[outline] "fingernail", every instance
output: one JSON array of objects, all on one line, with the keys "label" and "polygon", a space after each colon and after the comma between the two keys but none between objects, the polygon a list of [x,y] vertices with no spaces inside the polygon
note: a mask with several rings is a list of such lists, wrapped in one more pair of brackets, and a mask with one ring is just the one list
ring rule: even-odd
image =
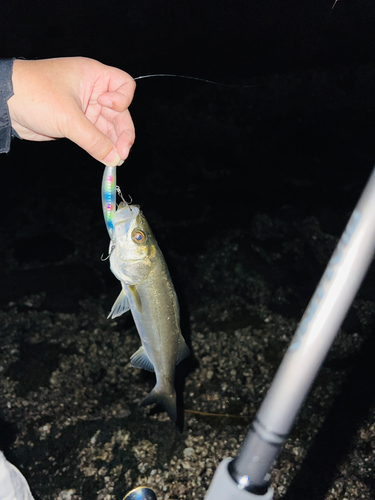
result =
[{"label": "fingernail", "polygon": [[114,167],[120,165],[122,161],[116,149],[113,149],[102,162],[103,163],[107,166],[112,167]]}]

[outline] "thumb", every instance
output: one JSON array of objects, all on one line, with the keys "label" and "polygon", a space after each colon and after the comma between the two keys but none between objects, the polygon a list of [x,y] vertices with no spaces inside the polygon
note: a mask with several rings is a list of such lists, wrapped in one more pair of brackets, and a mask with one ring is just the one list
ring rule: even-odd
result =
[{"label": "thumb", "polygon": [[117,150],[116,147],[110,139],[106,136],[93,124],[89,120],[83,113],[79,113],[74,124],[71,123],[69,127],[69,131],[65,134],[67,138],[71,140],[90,154],[94,158],[107,166],[114,167],[123,163]]}]

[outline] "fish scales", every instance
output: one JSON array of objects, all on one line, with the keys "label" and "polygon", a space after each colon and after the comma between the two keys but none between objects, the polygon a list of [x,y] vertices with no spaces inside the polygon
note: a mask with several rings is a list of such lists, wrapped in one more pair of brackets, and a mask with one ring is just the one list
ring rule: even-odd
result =
[{"label": "fish scales", "polygon": [[131,308],[134,312],[133,317],[143,344],[145,345],[149,344],[150,349],[146,349],[149,357],[154,364],[160,359],[161,372],[165,372],[170,359],[177,361],[180,331],[178,313],[177,298],[170,284],[170,279],[167,275],[167,271],[162,263],[157,261],[154,267],[151,271],[146,281],[136,287],[141,300],[142,308],[142,312],[139,312],[135,305],[131,302]]}]

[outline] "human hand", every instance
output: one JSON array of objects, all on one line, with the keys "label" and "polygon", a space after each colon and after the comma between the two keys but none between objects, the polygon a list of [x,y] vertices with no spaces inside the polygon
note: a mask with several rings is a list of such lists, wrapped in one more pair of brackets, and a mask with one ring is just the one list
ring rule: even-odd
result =
[{"label": "human hand", "polygon": [[104,65],[96,60],[80,57],[38,60],[14,60],[12,77],[14,94],[8,101],[8,105],[13,128],[21,138],[36,141],[46,141],[66,137],[74,142],[99,161],[109,166],[117,166],[125,160],[135,139],[134,125],[128,109],[135,91],[135,83],[131,76],[119,69]]}]

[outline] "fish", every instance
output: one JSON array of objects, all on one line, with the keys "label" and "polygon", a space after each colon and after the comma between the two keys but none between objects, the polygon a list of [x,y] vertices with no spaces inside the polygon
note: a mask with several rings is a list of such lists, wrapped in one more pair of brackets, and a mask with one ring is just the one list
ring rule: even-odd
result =
[{"label": "fish", "polygon": [[110,270],[121,283],[122,289],[107,318],[116,318],[130,310],[141,341],[141,346],[130,358],[131,366],[154,372],[156,377],[156,385],[140,405],[144,407],[157,402],[164,408],[173,422],[177,421],[176,393],[174,385],[175,367],[191,353],[181,333],[179,306],[177,297],[166,262],[149,225],[139,206],[122,201],[112,215],[107,217],[112,236],[109,248]]}]

